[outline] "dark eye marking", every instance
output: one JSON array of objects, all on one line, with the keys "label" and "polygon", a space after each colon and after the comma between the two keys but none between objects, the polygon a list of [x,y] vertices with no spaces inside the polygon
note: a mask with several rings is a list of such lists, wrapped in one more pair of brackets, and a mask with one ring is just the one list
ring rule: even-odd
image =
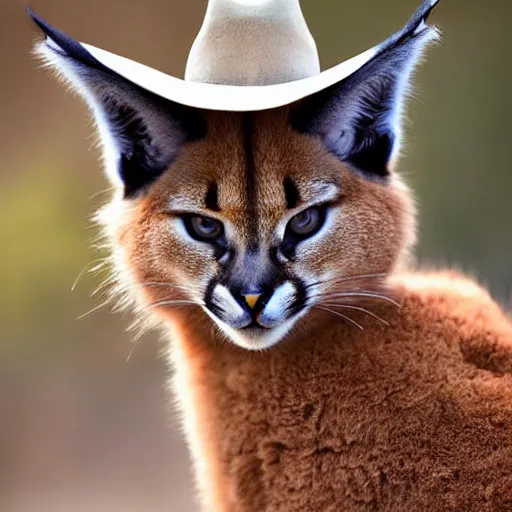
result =
[{"label": "dark eye marking", "polygon": [[200,215],[186,214],[182,216],[182,220],[189,235],[196,241],[208,244],[214,249],[214,254],[216,259],[219,260],[225,256],[228,251],[228,247],[223,223],[216,219]]},{"label": "dark eye marking", "polygon": [[295,255],[295,250],[298,244],[311,237],[317,233],[321,229],[325,222],[328,206],[324,204],[311,207],[294,216],[289,222],[286,228],[284,237],[280,247],[281,253],[289,260],[293,259]]},{"label": "dark eye marking", "polygon": [[290,209],[295,208],[300,200],[300,195],[298,190],[292,178],[286,177],[283,182],[285,197],[287,204],[287,208]]},{"label": "dark eye marking", "polygon": [[218,202],[218,187],[215,182],[211,183],[206,194],[205,201],[206,208],[207,208],[213,211],[221,211]]},{"label": "dark eye marking", "polygon": [[286,234],[294,237],[298,240],[303,240],[312,236],[317,233],[324,223],[326,215],[326,208],[325,204],[320,206],[314,206],[294,216],[289,222],[286,229]]},{"label": "dark eye marking", "polygon": [[199,241],[213,243],[219,240],[224,235],[224,225],[219,221],[213,218],[197,215],[189,215],[184,217],[185,226],[191,237]]}]

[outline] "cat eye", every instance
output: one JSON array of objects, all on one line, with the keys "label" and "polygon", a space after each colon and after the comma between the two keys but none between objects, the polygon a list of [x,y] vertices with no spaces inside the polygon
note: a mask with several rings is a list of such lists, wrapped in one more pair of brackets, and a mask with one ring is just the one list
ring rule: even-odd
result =
[{"label": "cat eye", "polygon": [[316,206],[303,211],[292,218],[289,222],[287,228],[287,232],[295,237],[302,239],[308,238],[317,232],[323,224],[325,219],[325,206]]},{"label": "cat eye", "polygon": [[190,236],[199,241],[208,242],[215,242],[224,234],[224,227],[221,222],[213,218],[196,215],[185,217],[184,222],[185,226]]}]

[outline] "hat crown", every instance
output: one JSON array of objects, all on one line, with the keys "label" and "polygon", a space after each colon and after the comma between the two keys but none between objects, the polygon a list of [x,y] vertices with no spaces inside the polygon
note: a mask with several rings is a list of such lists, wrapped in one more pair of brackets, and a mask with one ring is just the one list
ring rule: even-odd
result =
[{"label": "hat crown", "polygon": [[208,7],[203,24],[189,54],[185,75],[187,81],[232,85],[269,85],[297,80],[319,74],[320,66],[316,45],[306,23],[298,0],[209,0]]}]

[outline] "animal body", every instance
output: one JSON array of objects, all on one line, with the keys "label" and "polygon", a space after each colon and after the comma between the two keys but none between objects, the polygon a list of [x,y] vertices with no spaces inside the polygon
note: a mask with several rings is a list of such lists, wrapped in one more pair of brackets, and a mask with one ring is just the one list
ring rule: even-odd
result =
[{"label": "animal body", "polygon": [[159,97],[105,68],[74,41],[40,22],[48,37],[43,50],[47,59],[77,85],[95,112],[106,151],[108,174],[118,186],[115,195],[98,216],[111,246],[119,292],[127,295],[139,313],[162,326],[169,335],[169,358],[175,370],[174,384],[205,510],[224,512],[281,511],[500,512],[512,509],[512,322],[482,287],[455,271],[423,272],[409,263],[416,232],[414,203],[406,186],[392,168],[400,143],[400,116],[411,72],[425,47],[436,35],[424,21],[435,2],[426,2],[404,30],[389,40],[369,62],[344,80],[292,104],[256,112],[224,112],[187,107]]}]

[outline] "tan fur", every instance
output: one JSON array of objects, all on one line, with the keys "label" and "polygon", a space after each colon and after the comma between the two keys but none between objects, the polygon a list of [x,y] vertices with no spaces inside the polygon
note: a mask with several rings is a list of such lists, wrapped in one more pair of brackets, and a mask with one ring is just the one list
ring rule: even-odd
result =
[{"label": "tan fur", "polygon": [[[123,210],[121,198],[113,200],[108,228],[123,280],[138,284],[138,301],[168,328],[172,339],[170,353],[175,364],[176,384],[205,509],[218,512],[269,511],[503,511],[512,509],[512,324],[484,290],[458,273],[406,273],[402,272],[415,237],[414,208],[406,188],[395,175],[387,185],[360,177],[324,150],[313,138],[296,134],[286,125],[287,109],[254,114],[253,144],[255,176],[262,238],[267,241],[286,212],[282,186],[284,176],[292,176],[305,200],[315,195],[314,180],[331,180],[340,186],[343,196],[334,209],[333,228],[308,249],[293,271],[331,276],[325,291],[371,290],[398,301],[401,307],[383,298],[354,299],[343,304],[365,308],[379,319],[359,310],[339,310],[364,327],[364,331],[334,313],[314,307],[275,348],[260,352],[245,351],[224,338],[199,306],[150,306],[161,299],[200,299],[208,280],[217,272],[217,262],[201,248],[185,244],[170,226],[169,201],[180,201],[201,212],[209,182],[217,182],[222,213],[206,212],[232,224],[241,248],[249,241],[245,157],[240,114],[209,113],[207,140],[187,146],[173,167],[142,197]],[[386,273],[385,280],[336,281],[351,276]],[[148,284],[170,283],[181,288]]]}]

